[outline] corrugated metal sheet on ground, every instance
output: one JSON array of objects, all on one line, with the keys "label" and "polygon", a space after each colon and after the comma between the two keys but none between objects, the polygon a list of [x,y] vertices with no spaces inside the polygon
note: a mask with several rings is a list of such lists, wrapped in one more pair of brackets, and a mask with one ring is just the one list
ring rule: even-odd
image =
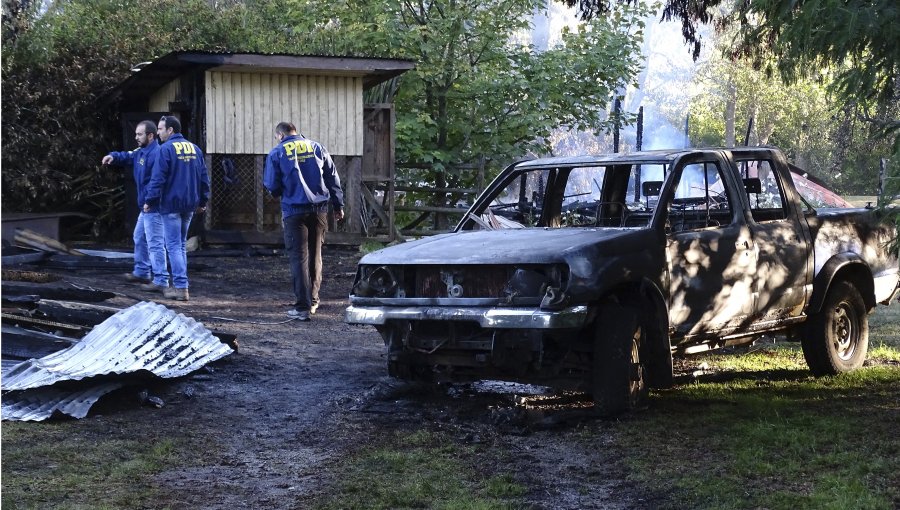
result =
[{"label": "corrugated metal sheet on ground", "polygon": [[25,361],[8,372],[2,381],[3,391],[20,390],[50,385],[60,381],[79,380],[97,375],[130,373],[140,370],[146,370],[160,377],[171,378],[185,375],[234,351],[217,339],[201,323],[156,303],[142,302],[117,313],[96,327],[74,346],[42,358]]},{"label": "corrugated metal sheet on ground", "polygon": [[4,420],[17,421],[41,421],[51,417],[55,411],[77,418],[84,418],[97,400],[106,394],[125,386],[125,382],[107,382],[101,384],[93,385],[81,390],[65,390],[54,387],[37,388],[28,390],[13,392],[3,396],[2,409],[2,416]]},{"label": "corrugated metal sheet on ground", "polygon": [[[75,417],[84,417],[91,405],[104,394],[125,385],[125,381],[110,381],[108,377],[101,382],[85,380],[97,376],[114,374],[151,373],[163,378],[181,377],[233,352],[232,348],[223,343],[199,322],[153,302],[143,302],[119,312],[97,326],[77,344],[47,356],[18,363],[12,366],[4,360],[2,384],[3,393],[2,420],[40,420],[49,418],[56,410]],[[84,380],[84,386],[76,389],[60,390],[48,387],[58,382]]]}]

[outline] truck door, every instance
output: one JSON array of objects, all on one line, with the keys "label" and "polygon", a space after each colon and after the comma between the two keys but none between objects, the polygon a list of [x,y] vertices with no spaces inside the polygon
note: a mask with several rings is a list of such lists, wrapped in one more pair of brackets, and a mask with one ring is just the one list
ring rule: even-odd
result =
[{"label": "truck door", "polygon": [[675,328],[676,336],[718,336],[752,321],[754,302],[757,256],[751,234],[743,215],[742,203],[735,195],[737,184],[733,172],[723,172],[726,162],[716,153],[689,156],[690,160],[682,160],[677,164],[662,196],[666,237],[666,251],[668,266],[670,325]]},{"label": "truck door", "polygon": [[775,162],[767,155],[740,154],[735,156],[739,173],[744,182],[752,218],[750,229],[759,251],[757,287],[755,291],[757,305],[756,320],[761,323],[776,322],[801,315],[805,301],[805,292],[809,271],[807,266],[810,255],[810,245],[805,234],[807,227],[800,211],[793,207],[781,175],[775,171]]}]

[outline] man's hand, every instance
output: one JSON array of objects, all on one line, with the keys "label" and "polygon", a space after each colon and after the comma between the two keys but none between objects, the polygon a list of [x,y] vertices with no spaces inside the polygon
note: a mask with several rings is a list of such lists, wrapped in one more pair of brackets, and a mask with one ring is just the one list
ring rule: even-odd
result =
[{"label": "man's hand", "polygon": [[334,210],[334,217],[336,221],[339,221],[343,219],[345,215],[343,209],[338,209]]},{"label": "man's hand", "polygon": [[114,161],[113,160],[112,156],[108,155],[107,155],[103,157],[101,162],[103,166],[104,165],[108,165],[112,163]]},{"label": "man's hand", "polygon": [[207,206],[198,206],[196,210],[196,214],[200,214],[204,213],[207,209]]},{"label": "man's hand", "polygon": [[149,213],[151,209],[150,205],[149,205],[145,203],[143,206],[143,210],[145,213]]}]

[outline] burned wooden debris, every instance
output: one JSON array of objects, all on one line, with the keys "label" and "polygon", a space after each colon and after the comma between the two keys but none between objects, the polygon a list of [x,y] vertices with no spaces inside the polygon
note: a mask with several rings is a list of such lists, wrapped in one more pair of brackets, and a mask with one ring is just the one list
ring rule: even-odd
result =
[{"label": "burned wooden debris", "polygon": [[[3,258],[3,266],[18,264],[34,264],[46,269],[68,270],[73,271],[87,269],[94,270],[122,272],[132,271],[133,265],[133,253],[101,250],[82,250],[74,249],[55,239],[27,229],[16,228],[14,238],[15,246],[4,247]],[[194,262],[189,262],[188,267],[190,271],[201,271],[211,268],[206,264]]]},{"label": "burned wooden debris", "polygon": [[41,234],[26,228],[15,228],[15,243],[19,246],[47,252],[71,254],[77,256],[83,256],[84,254],[78,250],[72,249],[56,239]]}]

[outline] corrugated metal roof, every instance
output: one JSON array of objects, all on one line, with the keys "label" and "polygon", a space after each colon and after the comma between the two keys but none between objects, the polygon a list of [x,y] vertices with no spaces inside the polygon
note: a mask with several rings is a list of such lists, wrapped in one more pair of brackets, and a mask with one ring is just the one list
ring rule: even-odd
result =
[{"label": "corrugated metal roof", "polygon": [[303,71],[319,74],[351,73],[362,77],[364,88],[369,88],[415,68],[415,62],[408,59],[400,59],[365,57],[308,55],[260,53],[209,52],[184,50],[171,52],[154,60],[127,78],[106,95],[106,101],[119,96],[126,105],[136,102],[143,102],[166,84],[188,72],[217,68],[233,69],[237,68],[278,69],[285,71]]},{"label": "corrugated metal roof", "polygon": [[2,391],[21,390],[51,385],[60,381],[78,380],[99,375],[128,373],[145,370],[165,379],[182,376],[233,352],[232,348],[218,340],[201,323],[156,303],[142,302],[119,312],[97,326],[78,343],[69,348],[41,358],[24,361],[4,374],[2,381]]}]

